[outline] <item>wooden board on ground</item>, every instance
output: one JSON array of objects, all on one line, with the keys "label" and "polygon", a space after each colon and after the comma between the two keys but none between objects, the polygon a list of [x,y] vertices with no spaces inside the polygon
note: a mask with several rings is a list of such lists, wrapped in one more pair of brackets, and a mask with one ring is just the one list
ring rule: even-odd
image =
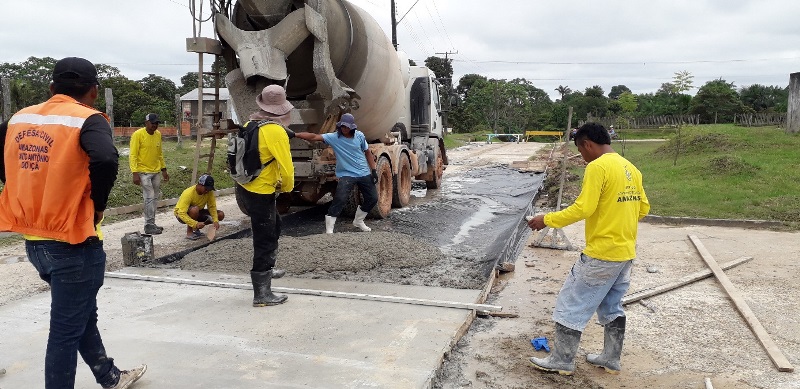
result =
[{"label": "wooden board on ground", "polygon": [[729,296],[740,313],[756,336],[779,371],[784,372],[793,372],[794,368],[761,324],[755,315],[749,307],[740,293],[731,282],[710,253],[696,236],[690,235],[688,236],[702,257],[714,274]]},{"label": "wooden board on ground", "polygon": [[[672,290],[685,285],[710,277],[714,273],[708,269],[703,270],[689,274],[673,282],[658,286],[642,290],[626,295],[622,300],[622,304],[625,305]],[[742,257],[721,265],[722,269],[726,270],[748,261],[752,260],[752,257]]]}]

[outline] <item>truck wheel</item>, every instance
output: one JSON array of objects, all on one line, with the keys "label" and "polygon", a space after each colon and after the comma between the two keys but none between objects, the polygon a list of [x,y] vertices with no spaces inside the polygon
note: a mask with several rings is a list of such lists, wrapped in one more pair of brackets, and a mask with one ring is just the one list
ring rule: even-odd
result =
[{"label": "truck wheel", "polygon": [[393,177],[394,190],[392,200],[392,207],[401,208],[407,206],[410,202],[412,182],[411,175],[411,169],[410,162],[406,155],[402,154],[400,158],[399,165],[398,174]]},{"label": "truck wheel", "polygon": [[377,219],[382,219],[388,216],[392,207],[393,192],[394,192],[393,185],[391,164],[388,158],[384,156],[381,156],[378,161],[376,170],[378,175],[377,191],[378,193],[378,204],[370,211],[370,216]]},{"label": "truck wheel", "polygon": [[239,186],[241,185],[235,184],[234,195],[235,193],[235,198],[237,205],[242,213],[247,216],[249,216],[249,214],[246,208],[242,192],[242,191],[246,190]]},{"label": "truck wheel", "polygon": [[427,189],[440,189],[441,183],[444,167],[444,163],[441,152],[438,148],[437,150],[436,157],[436,164],[432,173],[430,177],[432,179],[426,181],[426,185]]}]

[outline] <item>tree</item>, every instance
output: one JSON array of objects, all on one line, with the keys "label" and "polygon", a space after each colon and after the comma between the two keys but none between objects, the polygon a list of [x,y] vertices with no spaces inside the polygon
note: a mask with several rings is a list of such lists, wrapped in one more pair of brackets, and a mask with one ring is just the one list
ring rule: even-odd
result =
[{"label": "tree", "polygon": [[433,71],[437,79],[442,80],[447,80],[448,83],[452,83],[452,77],[453,73],[452,60],[433,56],[430,56],[425,61],[425,66]]},{"label": "tree", "polygon": [[631,92],[631,91],[627,86],[623,85],[616,85],[611,88],[611,90],[608,95],[609,99],[616,100],[621,95],[626,92]]},{"label": "tree", "polygon": [[52,76],[54,66],[57,61],[53,58],[49,57],[40,58],[36,57],[29,57],[27,60],[18,64],[3,64],[0,68],[0,76],[10,78],[10,91],[12,106],[12,110],[16,110],[45,101],[50,97],[49,86]]},{"label": "tree", "polygon": [[[177,94],[183,95],[190,92],[198,87],[198,72],[188,72],[180,79],[181,83],[181,87],[177,88]],[[205,74],[203,77],[203,88],[213,88],[214,84],[213,79],[211,75]]]},{"label": "tree", "polygon": [[627,117],[632,116],[637,109],[638,105],[636,97],[629,91],[627,91],[618,96],[617,101],[621,108],[622,113]]},{"label": "tree", "polygon": [[174,82],[164,77],[158,76],[154,74],[149,74],[148,76],[138,81],[141,86],[143,92],[158,99],[170,102],[174,101],[174,96],[177,92],[177,88]]},{"label": "tree", "polygon": [[741,88],[739,94],[743,105],[750,108],[755,112],[761,113],[765,112],[769,113],[774,112],[786,112],[786,108],[788,99],[788,89],[777,87],[779,86],[766,86],[758,84],[754,84],[749,86]]},{"label": "tree", "polygon": [[564,86],[560,85],[554,90],[556,91],[560,94],[562,101],[564,97],[564,96],[572,92],[572,91],[568,86]]},{"label": "tree", "polygon": [[577,114],[579,118],[586,117],[590,114],[595,117],[601,117],[605,116],[608,109],[608,100],[601,86],[595,85],[596,86],[589,87],[585,89],[584,98],[578,102],[575,108]]},{"label": "tree", "polygon": [[675,93],[680,93],[690,91],[693,87],[693,76],[689,71],[685,70],[683,71],[675,72],[672,83],[674,87]]},{"label": "tree", "polygon": [[481,75],[475,74],[466,74],[460,78],[458,84],[456,88],[456,92],[461,99],[464,100],[467,98],[472,87],[479,81],[485,81],[488,79],[486,77]]},{"label": "tree", "polygon": [[734,115],[742,111],[743,107],[739,95],[736,90],[734,83],[729,83],[721,78],[708,82],[700,88],[696,96],[691,100],[691,112],[700,115],[701,122],[708,123],[729,123],[733,121]]}]

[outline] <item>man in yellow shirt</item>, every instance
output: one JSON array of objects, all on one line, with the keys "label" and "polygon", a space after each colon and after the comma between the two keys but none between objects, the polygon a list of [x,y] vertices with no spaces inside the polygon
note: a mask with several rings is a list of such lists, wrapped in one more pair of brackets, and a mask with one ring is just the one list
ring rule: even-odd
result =
[{"label": "man in yellow shirt", "polygon": [[202,236],[200,230],[209,224],[213,224],[215,229],[219,229],[219,221],[224,219],[224,212],[217,210],[214,190],[215,190],[213,176],[204,174],[199,177],[197,184],[184,190],[180,196],[174,209],[174,213],[180,223],[187,225],[186,239],[195,240]]},{"label": "man in yellow shirt", "polygon": [[155,217],[158,200],[161,194],[160,189],[162,178],[165,183],[169,180],[162,149],[162,135],[157,129],[160,122],[157,114],[151,113],[145,116],[145,127],[138,130],[131,135],[129,162],[134,184],[141,185],[143,191],[145,224],[144,229],[145,234],[160,234],[164,229],[155,224]]},{"label": "man in yellow shirt", "polygon": [[[271,290],[271,279],[283,277],[285,271],[276,268],[278,242],[281,230],[281,221],[276,206],[276,200],[279,192],[290,193],[294,186],[294,169],[289,142],[289,131],[283,129],[290,124],[290,113],[294,107],[287,101],[285,89],[278,85],[268,85],[255,100],[261,109],[250,116],[250,121],[263,121],[258,130],[258,147],[261,165],[265,167],[254,180],[241,186],[238,190],[251,221],[254,257],[251,278],[254,290],[253,307],[260,307],[281,304],[287,300],[287,296],[274,294]],[[282,124],[267,123],[268,120]]]},{"label": "man in yellow shirt", "polygon": [[579,128],[574,137],[574,142],[587,165],[584,175],[581,192],[574,204],[563,210],[531,218],[528,223],[531,229],[540,230],[546,227],[561,228],[584,219],[586,247],[568,275],[557,298],[553,317],[556,327],[553,351],[545,358],[530,358],[531,363],[538,369],[571,376],[575,368],[574,360],[583,330],[596,311],[599,323],[604,326],[604,348],[602,354],[587,354],[587,362],[616,375],[620,370],[620,359],[626,324],[626,319],[621,301],[629,286],[632,262],[636,255],[635,248],[639,221],[649,212],[650,206],[643,187],[641,173],[635,166],[613,150],[609,133],[601,124],[587,123]]}]

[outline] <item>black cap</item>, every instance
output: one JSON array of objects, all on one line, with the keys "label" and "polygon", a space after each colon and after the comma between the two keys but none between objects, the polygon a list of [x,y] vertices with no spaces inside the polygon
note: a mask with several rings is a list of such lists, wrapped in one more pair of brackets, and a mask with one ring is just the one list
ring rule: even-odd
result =
[{"label": "black cap", "polygon": [[204,174],[200,176],[198,180],[198,184],[202,185],[208,190],[213,191],[215,190],[214,185],[214,180],[212,176],[207,174]]},{"label": "black cap", "polygon": [[146,115],[145,120],[146,121],[148,121],[153,124],[157,124],[161,122],[160,121],[158,115],[154,113],[150,113]]},{"label": "black cap", "polygon": [[56,83],[85,84],[98,85],[97,75],[97,71],[94,65],[86,59],[75,57],[68,57],[58,61],[54,67],[52,80]]}]

